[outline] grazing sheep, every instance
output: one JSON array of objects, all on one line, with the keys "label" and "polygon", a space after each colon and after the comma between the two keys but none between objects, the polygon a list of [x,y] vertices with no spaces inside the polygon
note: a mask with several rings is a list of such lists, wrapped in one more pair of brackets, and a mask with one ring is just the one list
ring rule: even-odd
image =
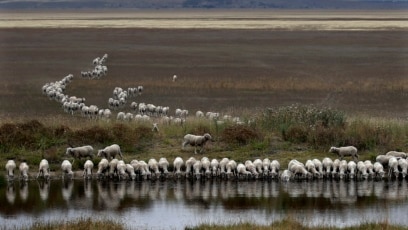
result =
[{"label": "grazing sheep", "polygon": [[219,161],[216,159],[212,159],[210,165],[213,178],[214,177],[219,176]]},{"label": "grazing sheep", "polygon": [[245,165],[247,170],[253,175],[255,179],[257,179],[259,175],[257,171],[255,166],[252,161],[248,160],[246,161],[245,161],[244,165]]},{"label": "grazing sheep", "polygon": [[236,173],[237,163],[233,160],[229,160],[225,167],[226,167],[226,173],[228,180],[232,176],[236,175]]},{"label": "grazing sheep", "polygon": [[184,136],[184,140],[182,144],[182,147],[184,150],[185,146],[190,145],[195,147],[195,154],[197,154],[197,146],[201,147],[200,153],[203,151],[205,143],[210,140],[212,139],[211,135],[207,133],[205,133],[205,134],[201,136],[197,135],[187,134]]},{"label": "grazing sheep", "polygon": [[112,145],[108,146],[103,149],[99,150],[98,151],[97,156],[99,157],[103,157],[109,160],[116,157],[116,155],[119,155],[122,160],[123,158],[119,145],[115,144]]},{"label": "grazing sheep", "polygon": [[173,75],[172,80],[174,82],[176,82],[177,78],[177,75]]},{"label": "grazing sheep", "polygon": [[288,165],[288,169],[295,177],[297,176],[303,179],[303,178],[307,178],[312,176],[312,174],[306,170],[305,165],[302,163],[296,160],[291,160]]},{"label": "grazing sheep", "polygon": [[91,179],[92,177],[92,172],[94,165],[92,161],[91,160],[87,160],[84,164],[84,166],[83,177],[87,179]]},{"label": "grazing sheep", "polygon": [[338,176],[339,167],[340,165],[340,161],[339,159],[335,159],[333,162],[332,177],[335,178]]},{"label": "grazing sheep", "polygon": [[61,169],[63,174],[62,175],[63,180],[66,177],[64,176],[68,176],[69,179],[73,179],[73,176],[72,165],[68,160],[64,160],[61,165]]},{"label": "grazing sheep", "polygon": [[181,174],[181,168],[184,164],[184,162],[182,158],[180,157],[176,157],[174,161],[173,162],[173,166],[175,171],[174,173],[179,179],[179,177]]},{"label": "grazing sheep", "polygon": [[226,173],[226,165],[228,164],[229,160],[228,158],[224,158],[220,161],[219,165],[221,178],[222,177],[224,177]]},{"label": "grazing sheep", "polygon": [[262,171],[263,165],[262,160],[258,159],[255,159],[253,163],[256,169],[258,174],[262,175],[263,173],[263,169]]},{"label": "grazing sheep", "polygon": [[393,172],[394,174],[394,175],[397,179],[399,174],[398,165],[398,159],[395,157],[391,157],[389,160],[388,164],[389,168],[388,169],[388,174],[390,178],[392,175]]},{"label": "grazing sheep", "polygon": [[198,181],[201,177],[201,172],[202,164],[200,160],[197,160],[193,165],[194,176],[196,176],[196,178]]},{"label": "grazing sheep", "polygon": [[38,179],[40,175],[45,179],[48,180],[50,177],[50,170],[48,161],[46,159],[42,159],[39,165],[39,171],[37,175],[37,179]]},{"label": "grazing sheep", "polygon": [[66,155],[69,155],[75,158],[75,159],[79,159],[83,158],[90,157],[90,159],[93,159],[93,150],[94,150],[92,146],[88,145],[84,146],[78,147],[68,147],[66,150]]},{"label": "grazing sheep", "polygon": [[160,158],[158,163],[159,167],[159,168],[165,176],[167,176],[169,172],[168,171],[169,163],[166,158],[162,157],[163,158]]},{"label": "grazing sheep", "polygon": [[367,179],[368,177],[367,168],[365,164],[363,163],[365,162],[359,161],[358,161],[357,165],[358,175],[361,177],[359,178]]},{"label": "grazing sheep", "polygon": [[237,173],[239,180],[241,177],[242,176],[246,177],[244,178],[246,179],[250,177],[251,177],[251,172],[247,171],[246,166],[244,164],[240,163],[237,166]]},{"label": "grazing sheep", "polygon": [[5,168],[7,172],[7,176],[8,180],[13,180],[14,178],[14,169],[16,168],[16,164],[15,164],[14,160],[8,160],[7,164],[6,162]]},{"label": "grazing sheep", "polygon": [[375,162],[373,166],[374,172],[375,172],[375,176],[378,178],[383,179],[385,175],[385,172],[382,164],[378,162]]},{"label": "grazing sheep", "polygon": [[150,170],[153,174],[156,177],[160,176],[160,172],[158,163],[156,159],[152,158],[150,159],[149,159],[147,164],[148,164]]},{"label": "grazing sheep", "polygon": [[357,148],[353,146],[347,146],[343,147],[331,147],[329,151],[331,153],[337,153],[341,160],[346,156],[350,156],[353,157],[353,160],[356,161],[358,160],[359,156],[357,152]]},{"label": "grazing sheep", "polygon": [[210,168],[211,162],[210,162],[208,157],[203,157],[201,160],[203,171],[204,169],[204,173],[207,178],[211,177],[211,170]]},{"label": "grazing sheep", "polygon": [[323,159],[322,162],[325,175],[325,177],[329,177],[331,174],[332,169],[333,165],[333,161],[329,158],[327,157]]},{"label": "grazing sheep", "polygon": [[345,160],[341,160],[339,166],[339,178],[342,179],[346,176],[348,165],[347,161]]},{"label": "grazing sheep", "polygon": [[27,163],[25,162],[21,162],[19,166],[20,175],[20,179],[26,181],[28,181],[29,177],[29,167]]},{"label": "grazing sheep", "polygon": [[148,164],[145,161],[141,160],[137,163],[139,164],[139,169],[141,173],[141,174],[143,177],[143,179],[147,179],[151,177],[151,172],[150,172]]},{"label": "grazing sheep", "polygon": [[394,157],[390,155],[378,155],[376,158],[376,162],[378,162],[382,164],[384,168],[385,167],[388,167],[388,165],[390,158]]},{"label": "grazing sheep", "polygon": [[350,178],[350,179],[354,179],[354,177],[356,174],[357,166],[355,162],[353,161],[349,161],[347,165],[348,174]]},{"label": "grazing sheep", "polygon": [[280,163],[276,160],[272,160],[271,164],[270,165],[271,175],[272,179],[277,178],[279,174],[280,167]]},{"label": "grazing sheep", "polygon": [[197,112],[196,110],[196,117],[199,118],[200,118],[204,117],[204,113],[202,111],[198,110]]},{"label": "grazing sheep", "polygon": [[322,162],[318,159],[314,158],[316,159],[313,159],[312,161],[314,164],[316,169],[319,173],[320,174],[320,178],[322,178],[324,174],[323,167],[323,166]]},{"label": "grazing sheep", "polygon": [[394,151],[390,151],[385,154],[387,156],[392,156],[396,157],[405,158],[403,159],[407,158],[407,153],[403,152]]},{"label": "grazing sheep", "polygon": [[108,171],[109,167],[109,161],[107,159],[103,158],[98,164],[98,172],[97,170],[98,179],[100,179],[104,178],[106,172]]},{"label": "grazing sheep", "polygon": [[398,161],[398,165],[401,170],[402,179],[403,178],[405,178],[407,174],[408,166],[408,161],[406,159],[402,158],[401,157]]},{"label": "grazing sheep", "polygon": [[286,182],[288,182],[293,176],[292,172],[287,169],[285,169],[282,173],[280,177],[281,181]]},{"label": "grazing sheep", "polygon": [[320,173],[317,171],[315,166],[312,160],[307,160],[305,164],[305,168],[306,168],[308,172],[313,173],[311,174],[315,176],[314,177],[318,178],[320,177]]}]

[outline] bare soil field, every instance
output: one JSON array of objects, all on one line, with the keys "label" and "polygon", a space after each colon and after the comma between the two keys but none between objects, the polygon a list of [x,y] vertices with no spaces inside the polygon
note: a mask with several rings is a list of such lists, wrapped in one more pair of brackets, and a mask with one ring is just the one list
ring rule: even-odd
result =
[{"label": "bare soil field", "polygon": [[[71,73],[75,78],[66,90],[66,94],[86,98],[86,104],[95,104],[104,109],[115,86],[124,88],[144,85],[144,94],[134,101],[169,106],[172,112],[177,108],[187,109],[194,114],[196,110],[209,111],[225,111],[233,114],[298,103],[329,106],[349,113],[383,117],[406,118],[408,114],[408,30],[287,30],[265,29],[210,29],[112,28],[0,28],[0,118],[25,117],[32,118],[64,114],[60,104],[49,100],[40,92],[44,83],[57,81]],[[80,71],[92,69],[92,60],[106,53],[110,56],[107,61],[108,75],[98,80],[81,79]],[[178,82],[171,82],[174,74],[178,76]]]}]

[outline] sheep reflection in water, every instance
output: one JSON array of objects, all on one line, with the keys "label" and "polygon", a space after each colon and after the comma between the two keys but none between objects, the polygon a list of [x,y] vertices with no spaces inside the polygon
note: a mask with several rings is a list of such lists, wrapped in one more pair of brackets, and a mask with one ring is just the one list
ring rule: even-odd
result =
[{"label": "sheep reflection in water", "polygon": [[50,188],[50,183],[51,183],[48,179],[46,180],[37,180],[38,184],[40,197],[42,201],[47,201],[49,196]]},{"label": "sheep reflection in water", "polygon": [[14,184],[12,183],[8,183],[6,193],[6,198],[9,204],[14,204],[16,197],[14,186]]},{"label": "sheep reflection in water", "polygon": [[19,193],[21,201],[24,203],[26,202],[29,194],[28,183],[27,181],[22,181],[21,180],[20,185]]}]

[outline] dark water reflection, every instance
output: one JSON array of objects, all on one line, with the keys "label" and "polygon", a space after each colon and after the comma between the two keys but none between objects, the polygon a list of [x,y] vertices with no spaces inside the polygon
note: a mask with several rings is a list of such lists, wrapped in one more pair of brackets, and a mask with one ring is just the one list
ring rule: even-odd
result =
[{"label": "dark water reflection", "polygon": [[0,186],[0,224],[10,228],[26,226],[36,221],[46,221],[75,219],[79,217],[105,218],[116,219],[126,224],[129,229],[138,228],[161,229],[178,229],[202,223],[220,223],[225,224],[244,221],[266,224],[290,216],[307,225],[330,226],[334,225],[345,226],[358,224],[362,222],[386,221],[402,225],[408,225],[406,214],[408,210],[408,190],[406,181],[309,181],[284,183],[272,181],[193,181],[133,181],[123,182],[75,180],[71,181],[53,180],[49,182],[32,180],[26,183],[16,181],[11,184]]}]

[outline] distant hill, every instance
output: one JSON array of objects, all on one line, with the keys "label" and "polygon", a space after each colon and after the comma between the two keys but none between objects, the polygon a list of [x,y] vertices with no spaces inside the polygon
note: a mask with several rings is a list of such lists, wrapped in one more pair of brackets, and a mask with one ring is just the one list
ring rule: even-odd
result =
[{"label": "distant hill", "polygon": [[408,9],[408,0],[56,0],[43,0],[35,1],[13,0],[0,0],[0,9],[98,9],[121,8],[161,9],[170,8],[257,8],[295,9]]}]

